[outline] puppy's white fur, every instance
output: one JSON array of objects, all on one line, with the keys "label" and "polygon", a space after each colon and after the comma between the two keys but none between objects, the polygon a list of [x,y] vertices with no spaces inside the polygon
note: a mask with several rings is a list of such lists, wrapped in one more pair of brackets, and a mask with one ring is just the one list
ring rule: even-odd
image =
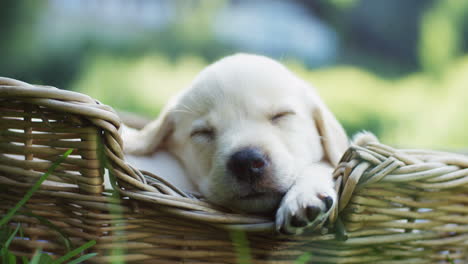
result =
[{"label": "puppy's white fur", "polygon": [[[323,198],[328,196],[335,201],[336,195],[333,187],[332,174],[333,169],[348,146],[348,141],[345,132],[317,94],[315,90],[276,61],[262,56],[239,54],[227,57],[205,68],[195,79],[191,85],[170,101],[158,118],[140,131],[124,132],[125,152],[134,155],[150,155],[159,150],[167,151],[181,162],[186,174],[185,187],[199,192],[212,202],[245,212],[264,213],[276,210],[276,227],[287,233],[299,233],[307,226],[322,224],[331,210],[327,211]],[[254,184],[239,181],[226,166],[228,159],[233,153],[241,148],[250,146],[260,149],[271,159],[271,173]],[[321,209],[319,215],[312,219],[308,218],[308,210],[313,207]],[[296,223],[306,221],[305,225]]]}]

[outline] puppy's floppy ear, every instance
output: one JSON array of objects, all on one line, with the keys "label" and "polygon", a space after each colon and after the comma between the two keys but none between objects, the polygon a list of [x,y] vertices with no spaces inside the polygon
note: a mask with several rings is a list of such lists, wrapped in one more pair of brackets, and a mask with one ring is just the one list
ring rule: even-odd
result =
[{"label": "puppy's floppy ear", "polygon": [[149,123],[143,128],[139,131],[134,129],[129,128],[125,128],[122,132],[122,136],[124,143],[124,152],[128,154],[139,155],[147,155],[151,154],[155,152],[157,148],[161,147],[165,142],[168,137],[173,131],[175,126],[173,118],[170,109],[172,107],[166,106],[160,114],[157,119]]},{"label": "puppy's floppy ear", "polygon": [[337,166],[342,156],[348,147],[349,145],[347,136],[343,128],[331,112],[320,99],[316,98],[313,111],[313,117],[317,127],[325,153],[325,156],[330,163],[334,166]]},{"label": "puppy's floppy ear", "polygon": [[326,157],[333,166],[337,166],[340,161],[341,157],[345,152],[349,145],[348,140],[346,133],[343,128],[333,114],[328,109],[323,102],[319,102],[313,111],[314,120],[321,138],[323,148],[324,148]]}]

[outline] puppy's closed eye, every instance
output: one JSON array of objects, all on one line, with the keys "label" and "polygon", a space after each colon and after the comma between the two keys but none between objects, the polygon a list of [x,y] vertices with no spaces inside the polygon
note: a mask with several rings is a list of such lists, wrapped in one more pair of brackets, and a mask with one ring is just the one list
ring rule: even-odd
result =
[{"label": "puppy's closed eye", "polygon": [[199,139],[207,141],[210,141],[214,139],[215,137],[215,132],[214,128],[210,127],[197,127],[199,128],[194,128],[190,134],[190,137],[193,139]]},{"label": "puppy's closed eye", "polygon": [[270,117],[270,121],[274,124],[278,123],[279,122],[284,119],[293,115],[295,115],[295,112],[291,110],[283,110],[285,111],[280,111],[274,114]]}]

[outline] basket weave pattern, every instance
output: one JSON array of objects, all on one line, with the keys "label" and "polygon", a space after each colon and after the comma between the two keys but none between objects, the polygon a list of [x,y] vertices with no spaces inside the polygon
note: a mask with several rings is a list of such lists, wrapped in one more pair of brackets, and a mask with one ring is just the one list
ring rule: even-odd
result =
[{"label": "basket weave pattern", "polygon": [[[238,263],[239,249],[248,245],[249,255],[254,263],[292,263],[306,252],[311,253],[311,262],[316,263],[463,263],[468,262],[468,157],[456,154],[416,150],[397,150],[377,142],[362,146],[352,146],[345,154],[335,172],[336,186],[340,199],[329,220],[336,228],[323,229],[318,233],[299,236],[279,236],[274,234],[272,218],[237,214],[210,204],[200,197],[194,197],[179,190],[155,175],[133,168],[125,162],[118,130],[121,121],[113,110],[85,95],[50,87],[38,86],[0,77],[0,216],[5,214],[24,194],[29,187],[70,147],[74,152],[56,170],[10,224],[13,229],[20,222],[24,234],[13,241],[11,248],[18,255],[31,256],[37,247],[54,255],[64,255],[66,249],[58,230],[67,235],[73,244],[78,246],[90,240],[96,240],[97,244],[90,250],[100,254],[89,261],[95,263],[107,263],[119,257],[129,263]],[[104,167],[116,179],[118,196],[103,187]],[[240,231],[246,231],[248,240],[240,243],[238,237]],[[30,214],[43,217],[52,223],[54,228]]]}]

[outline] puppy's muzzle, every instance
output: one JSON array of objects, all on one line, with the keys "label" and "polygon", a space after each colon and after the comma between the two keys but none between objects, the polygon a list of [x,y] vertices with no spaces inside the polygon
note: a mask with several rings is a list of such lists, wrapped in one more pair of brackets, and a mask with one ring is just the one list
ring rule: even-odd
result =
[{"label": "puppy's muzzle", "polygon": [[268,158],[262,151],[257,148],[251,147],[246,147],[232,154],[228,160],[227,165],[228,170],[240,181],[247,182],[254,182],[262,179],[270,168],[270,162]]}]

